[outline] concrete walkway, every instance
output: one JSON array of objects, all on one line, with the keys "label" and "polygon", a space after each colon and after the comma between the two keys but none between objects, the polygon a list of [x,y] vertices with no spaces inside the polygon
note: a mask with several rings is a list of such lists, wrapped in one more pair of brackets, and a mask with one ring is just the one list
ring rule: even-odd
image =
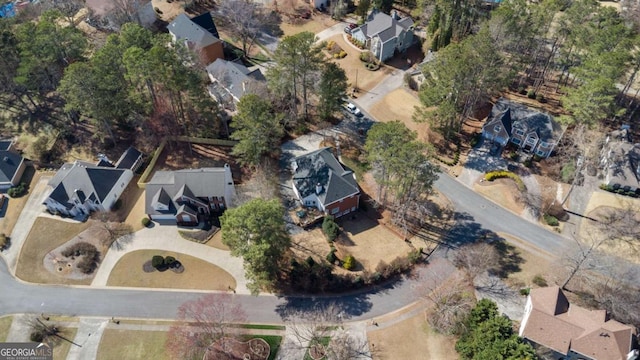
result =
[{"label": "concrete walkway", "polygon": [[4,257],[6,261],[11,274],[15,275],[18,260],[21,249],[37,217],[42,214],[45,208],[42,204],[52,190],[47,184],[51,177],[49,176],[42,176],[29,192],[29,197],[16,223],[10,236],[10,247],[1,253]]},{"label": "concrete walkway", "polygon": [[[405,73],[403,70],[395,69],[392,73],[381,80],[374,88],[367,92],[362,92],[357,99],[352,99],[351,101],[369,113],[373,106],[384,99],[391,92],[403,86]],[[408,111],[413,111],[413,109],[408,109]]]},{"label": "concrete walkway", "polygon": [[106,286],[110,274],[117,263],[123,256],[130,252],[138,250],[150,250],[171,251],[181,253],[195,257],[211,263],[221,268],[226,271],[236,279],[236,293],[243,294],[249,294],[250,292],[247,287],[247,281],[244,271],[242,258],[238,257],[232,257],[228,251],[225,251],[201,244],[183,239],[179,234],[176,225],[164,226],[156,224],[150,228],[146,228],[134,233],[132,239],[121,245],[121,250],[112,246],[107,253],[100,266],[92,282],[91,286]]},{"label": "concrete walkway", "polygon": [[109,322],[109,320],[97,318],[81,318],[79,323],[77,325],[77,331],[73,342],[79,346],[72,345],[66,357],[67,360],[73,360],[96,359],[102,335]]},{"label": "concrete walkway", "polygon": [[347,25],[349,23],[345,22],[340,22],[316,34],[316,40],[317,42],[321,42],[335,35],[344,33],[344,29]]}]

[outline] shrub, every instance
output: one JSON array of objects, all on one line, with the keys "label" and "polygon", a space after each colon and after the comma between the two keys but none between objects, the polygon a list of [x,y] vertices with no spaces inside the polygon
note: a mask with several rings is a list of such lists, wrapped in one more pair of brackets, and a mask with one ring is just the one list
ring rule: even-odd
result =
[{"label": "shrub", "polygon": [[522,290],[521,288],[519,292],[520,294],[520,295],[524,296],[528,296],[530,293],[530,288],[522,288]]},{"label": "shrub", "polygon": [[165,260],[163,256],[158,255],[154,255],[151,262],[153,267],[156,269],[159,269],[165,266]]},{"label": "shrub", "polygon": [[334,263],[338,260],[336,255],[335,254],[335,250],[333,249],[327,254],[326,259],[330,264],[336,264]]},{"label": "shrub", "polygon": [[573,161],[569,161],[562,167],[561,172],[561,178],[563,182],[568,183],[570,182],[574,175],[576,170],[576,167]]},{"label": "shrub", "polygon": [[79,242],[69,247],[62,251],[62,255],[66,257],[82,257],[77,264],[77,268],[85,274],[90,274],[96,269],[100,259],[100,254],[96,247],[90,243],[84,242]]},{"label": "shrub", "polygon": [[537,94],[533,91],[535,90],[529,90],[527,93],[527,97],[531,99],[535,99],[536,95]]},{"label": "shrub", "polygon": [[336,44],[335,41],[332,40],[327,42],[325,48],[330,51],[330,49],[331,51]]},{"label": "shrub", "polygon": [[536,100],[542,103],[545,103],[546,101],[546,100],[543,94],[537,94],[536,96]]},{"label": "shrub", "polygon": [[149,226],[151,222],[149,218],[147,217],[145,217],[141,219],[141,223],[144,227],[148,227]]},{"label": "shrub", "polygon": [[546,214],[543,216],[546,223],[551,226],[559,226],[559,222],[557,218],[551,215],[547,214]]},{"label": "shrub", "polygon": [[507,171],[492,171],[485,174],[485,180],[490,181],[492,181],[499,178],[509,178],[513,179],[520,190],[522,191],[526,190],[526,187],[524,183],[520,178],[519,176],[514,173]]},{"label": "shrub", "polygon": [[345,258],[343,265],[343,268],[347,270],[351,270],[354,269],[355,265],[356,265],[355,258],[351,255],[347,255]]},{"label": "shrub", "polygon": [[176,260],[175,258],[171,256],[167,256],[166,258],[165,256],[164,263],[168,265],[170,265],[177,261]]},{"label": "shrub", "polygon": [[330,216],[325,216],[325,217],[323,221],[322,228],[323,232],[329,241],[334,241],[337,237],[339,233],[339,227],[337,223],[335,222],[334,217],[329,215]]},{"label": "shrub", "polygon": [[16,186],[15,186],[11,188],[7,191],[7,193],[10,197],[17,198],[23,196],[26,192],[26,184],[23,182]]},{"label": "shrub", "polygon": [[347,55],[346,51],[342,50],[341,50],[339,54],[339,58],[343,58],[347,56]]},{"label": "shrub", "polygon": [[545,279],[540,275],[535,275],[532,281],[535,285],[542,287],[546,287],[548,285],[546,279]]},{"label": "shrub", "polygon": [[309,267],[313,267],[316,263],[314,259],[310,256],[308,256],[305,261],[306,265]]},{"label": "shrub", "polygon": [[414,250],[410,251],[407,257],[408,261],[412,264],[416,264],[422,260],[422,256],[423,248],[421,248]]},{"label": "shrub", "polygon": [[0,251],[1,251],[7,248],[9,243],[9,239],[6,235],[5,233],[0,233]]}]

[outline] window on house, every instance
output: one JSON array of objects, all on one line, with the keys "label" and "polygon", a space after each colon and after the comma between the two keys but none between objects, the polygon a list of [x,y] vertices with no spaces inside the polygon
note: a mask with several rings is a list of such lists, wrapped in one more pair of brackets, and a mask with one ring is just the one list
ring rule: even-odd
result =
[{"label": "window on house", "polygon": [[522,142],[520,141],[522,140],[514,138],[511,140],[514,144],[518,145]]},{"label": "window on house", "polygon": [[498,132],[502,130],[500,129],[502,129],[500,125],[496,125],[494,128],[494,132]]},{"label": "window on house", "polygon": [[526,143],[530,144],[534,144],[536,141],[537,140],[533,137],[530,137],[526,139]]},{"label": "window on house", "polygon": [[536,153],[537,155],[542,157],[545,156],[545,152],[541,150],[538,150]]},{"label": "window on house", "polygon": [[549,143],[542,141],[540,144],[541,147],[548,147],[549,145]]},{"label": "window on house", "polygon": [[341,210],[339,209],[341,208],[337,207],[331,210],[331,214],[335,214],[339,212]]},{"label": "window on house", "polygon": [[515,131],[516,135],[521,136],[525,135],[524,134],[524,131],[520,129],[518,129]]}]

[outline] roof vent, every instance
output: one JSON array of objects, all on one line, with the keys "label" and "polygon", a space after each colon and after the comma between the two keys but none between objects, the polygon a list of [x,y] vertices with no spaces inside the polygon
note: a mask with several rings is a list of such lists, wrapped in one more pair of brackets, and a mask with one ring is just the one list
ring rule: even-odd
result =
[{"label": "roof vent", "polygon": [[318,183],[317,182],[315,191],[317,195],[321,194],[323,190],[322,184]]},{"label": "roof vent", "polygon": [[3,161],[8,163],[9,161],[9,160],[8,156],[4,156],[3,159]]}]

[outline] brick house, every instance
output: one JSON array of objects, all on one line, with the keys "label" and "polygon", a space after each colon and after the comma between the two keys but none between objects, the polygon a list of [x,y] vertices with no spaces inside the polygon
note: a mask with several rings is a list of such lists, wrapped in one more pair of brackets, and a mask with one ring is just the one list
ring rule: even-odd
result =
[{"label": "brick house", "polygon": [[225,164],[223,168],[209,168],[189,169],[173,171],[157,171],[145,187],[145,212],[151,220],[170,220],[175,221],[179,224],[191,225],[198,224],[200,220],[212,214],[221,213],[231,205],[236,195],[232,174],[229,165]]},{"label": "brick house", "polygon": [[563,128],[549,115],[520,104],[503,99],[499,99],[493,107],[491,113],[483,127],[482,132],[483,138],[503,147],[510,142],[515,145],[522,151],[526,153],[534,154],[542,158],[546,158],[550,156],[561,138],[563,133]]},{"label": "brick house", "polygon": [[330,148],[326,147],[295,158],[292,162],[293,177],[292,181],[294,193],[304,207],[314,207],[328,215],[339,217],[355,211],[359,205],[360,191],[355,178],[355,174],[350,170],[345,169],[332,152]]},{"label": "brick house", "polygon": [[187,48],[199,54],[202,60],[206,65],[218,59],[224,59],[224,53],[223,43],[219,36],[210,13],[205,13],[191,19],[183,13],[175,18],[168,26],[167,28],[172,37],[174,42],[183,42]]}]

